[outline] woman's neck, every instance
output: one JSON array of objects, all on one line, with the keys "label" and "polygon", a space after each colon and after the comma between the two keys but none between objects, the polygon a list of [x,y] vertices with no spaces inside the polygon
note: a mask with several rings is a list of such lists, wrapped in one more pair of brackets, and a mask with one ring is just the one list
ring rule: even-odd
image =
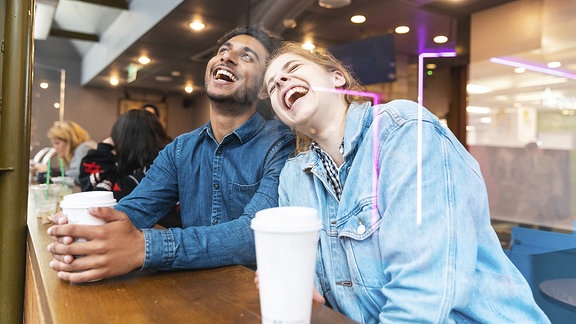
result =
[{"label": "woman's neck", "polygon": [[321,127],[317,128],[315,133],[311,137],[318,145],[324,151],[332,158],[338,167],[343,163],[343,153],[339,150],[343,141],[345,128],[346,114],[346,109],[341,110],[339,109],[337,114]]}]

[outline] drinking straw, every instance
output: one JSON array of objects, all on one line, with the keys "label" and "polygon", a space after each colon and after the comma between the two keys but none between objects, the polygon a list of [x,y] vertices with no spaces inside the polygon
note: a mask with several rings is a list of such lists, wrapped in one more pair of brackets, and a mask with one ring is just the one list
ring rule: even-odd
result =
[{"label": "drinking straw", "polygon": [[51,165],[51,161],[52,160],[48,159],[47,164],[46,182],[46,191],[45,195],[47,200],[49,196],[49,187],[50,179]]},{"label": "drinking straw", "polygon": [[51,161],[52,160],[48,159],[47,164],[46,182],[46,183],[48,186],[50,182],[51,166]]},{"label": "drinking straw", "polygon": [[[65,173],[64,166],[64,162],[62,158],[60,158],[59,161],[60,168],[61,174],[62,179],[64,179]],[[64,183],[64,181],[61,182]]]}]

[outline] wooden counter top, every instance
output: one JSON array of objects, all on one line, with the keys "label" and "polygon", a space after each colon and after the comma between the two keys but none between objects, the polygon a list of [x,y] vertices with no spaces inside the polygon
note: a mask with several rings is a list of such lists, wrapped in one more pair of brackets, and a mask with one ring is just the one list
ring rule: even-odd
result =
[{"label": "wooden counter top", "polygon": [[[72,284],[57,277],[56,273],[48,265],[52,258],[46,247],[53,240],[45,233],[49,225],[41,224],[40,219],[28,217],[28,236],[25,314],[24,323],[126,323],[261,323],[259,299],[258,291],[253,282],[255,272],[242,266],[234,266],[204,270],[192,270],[154,273],[136,272],[119,277],[86,284]],[[312,312],[312,323],[355,323],[348,318],[323,305],[314,305]]]}]

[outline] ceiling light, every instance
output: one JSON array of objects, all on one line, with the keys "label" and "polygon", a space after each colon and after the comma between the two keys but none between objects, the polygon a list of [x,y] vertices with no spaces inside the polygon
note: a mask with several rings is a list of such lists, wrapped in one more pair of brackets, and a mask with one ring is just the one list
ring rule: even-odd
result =
[{"label": "ceiling light", "polygon": [[181,74],[181,72],[177,70],[175,70],[171,72],[171,76],[175,77],[179,77]]},{"label": "ceiling light", "polygon": [[336,8],[340,8],[351,4],[351,0],[319,0],[318,3],[319,6],[325,8],[331,9]]},{"label": "ceiling light", "polygon": [[539,66],[534,64],[519,62],[509,59],[492,57],[488,60],[491,62],[511,66],[518,67],[522,67],[532,71],[568,78],[576,80],[576,74],[572,73],[545,68]]},{"label": "ceiling light", "polygon": [[487,93],[492,92],[492,89],[488,87],[480,85],[472,84],[467,84],[466,89],[469,94],[483,94]]},{"label": "ceiling light", "polygon": [[311,41],[307,41],[302,44],[302,48],[303,48],[310,51],[314,49],[315,47],[315,46]]},{"label": "ceiling light", "polygon": [[40,84],[40,88],[45,89],[47,89],[49,86],[50,85],[46,82],[41,82]]},{"label": "ceiling light", "polygon": [[561,63],[557,61],[552,61],[554,62],[549,62],[547,65],[548,68],[557,68],[561,66]]},{"label": "ceiling light", "polygon": [[438,44],[442,44],[447,42],[448,41],[448,37],[441,35],[437,36],[434,37],[434,42]]},{"label": "ceiling light", "polygon": [[187,87],[186,85],[184,89],[185,91],[185,92],[189,94],[193,92],[193,87],[191,85],[187,85]]},{"label": "ceiling light", "polygon": [[437,65],[433,63],[429,63],[428,65],[427,63],[425,67],[428,69],[432,69],[430,70],[435,69],[437,68]]},{"label": "ceiling light", "polygon": [[353,23],[360,24],[365,22],[366,21],[366,17],[362,15],[355,15],[351,17],[350,20]]},{"label": "ceiling light", "polygon": [[55,109],[59,109],[60,108],[60,104],[61,103],[57,102],[53,104],[53,106]]},{"label": "ceiling light", "polygon": [[145,65],[151,62],[150,58],[144,55],[143,55],[138,58],[138,62]]},{"label": "ceiling light", "polygon": [[203,30],[205,28],[205,24],[199,21],[194,21],[189,24],[189,27],[194,30],[197,31]]},{"label": "ceiling light", "polygon": [[526,72],[526,69],[522,67],[517,67],[519,68],[515,68],[514,71],[515,73],[520,74]]},{"label": "ceiling light", "polygon": [[487,107],[475,106],[468,106],[467,105],[466,110],[468,113],[479,114],[487,114],[491,112],[491,108]]},{"label": "ceiling light", "polygon": [[481,123],[486,124],[490,124],[492,122],[492,118],[490,117],[481,117],[480,120]]},{"label": "ceiling light", "polygon": [[399,26],[395,28],[395,32],[398,34],[404,34],[409,32],[410,30],[411,29],[407,26]]},{"label": "ceiling light", "polygon": [[293,29],[297,27],[297,23],[295,19],[284,19],[283,21],[283,25],[284,27],[289,29]]},{"label": "ceiling light", "polygon": [[111,85],[116,86],[120,83],[119,82],[118,78],[115,77],[111,77],[109,81]]}]

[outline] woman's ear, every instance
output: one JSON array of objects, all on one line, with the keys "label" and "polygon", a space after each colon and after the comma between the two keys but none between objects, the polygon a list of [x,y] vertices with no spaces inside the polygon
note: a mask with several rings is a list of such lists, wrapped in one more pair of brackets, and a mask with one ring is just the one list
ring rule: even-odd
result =
[{"label": "woman's ear", "polygon": [[346,80],[343,74],[340,70],[333,70],[332,73],[332,81],[334,85],[334,87],[339,88],[337,87],[342,87],[346,84]]}]

